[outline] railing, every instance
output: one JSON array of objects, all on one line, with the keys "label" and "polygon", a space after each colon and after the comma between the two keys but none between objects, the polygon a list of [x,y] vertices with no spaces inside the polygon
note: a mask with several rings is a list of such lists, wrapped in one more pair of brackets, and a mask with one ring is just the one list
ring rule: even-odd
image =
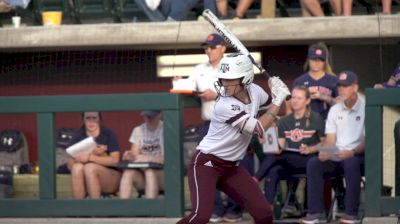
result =
[{"label": "railing", "polygon": [[[0,217],[24,217],[85,216],[151,216],[182,217],[184,210],[184,201],[182,135],[182,122],[184,101],[181,95],[161,93],[159,94],[121,94],[99,95],[51,96],[5,97],[0,97],[0,113],[37,113],[38,147],[38,156],[40,168],[39,181],[39,199],[0,199]],[[54,113],[59,112],[106,111],[136,111],[138,110],[162,110],[164,123],[165,168],[165,197],[161,199],[96,199],[85,200],[69,199],[56,199],[55,142]],[[198,106],[199,104],[193,99],[185,98],[186,106]]]},{"label": "railing", "polygon": [[[382,90],[368,89],[366,91],[366,115],[365,119],[366,137],[365,168],[366,185],[365,188],[365,211],[367,217],[376,217],[393,214],[400,215],[400,201],[399,192],[396,191],[396,197],[391,197],[383,196],[381,191],[383,184],[383,156],[382,147],[383,143],[382,136],[382,128],[383,124],[382,119],[382,106],[400,106],[400,89],[386,89]],[[397,187],[399,179],[397,177],[400,173],[400,161],[396,159],[396,185]],[[398,152],[396,152],[396,158],[399,158]]]}]

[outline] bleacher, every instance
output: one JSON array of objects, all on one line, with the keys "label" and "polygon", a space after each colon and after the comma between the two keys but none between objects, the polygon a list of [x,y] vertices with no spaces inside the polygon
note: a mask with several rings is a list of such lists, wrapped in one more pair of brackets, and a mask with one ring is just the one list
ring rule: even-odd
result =
[{"label": "bleacher", "polygon": [[[7,25],[11,23],[11,17],[16,14],[22,16],[22,22],[29,26],[42,24],[42,17],[41,13],[47,11],[61,11],[63,14],[63,24],[99,23],[144,22],[150,21],[134,0],[32,0],[26,9],[18,8],[14,11],[0,14],[0,25]],[[299,1],[291,0],[277,0],[275,13],[276,17],[301,17],[302,13]],[[367,0],[358,0],[353,2],[353,15],[372,15],[381,11],[381,6],[380,2],[375,2]],[[262,0],[256,0],[251,6],[247,13],[246,18],[259,18]],[[187,20],[191,21],[196,20],[201,13],[203,9],[202,1],[199,1],[195,8],[192,9],[188,16]],[[324,1],[322,6],[327,16],[331,15],[328,2]],[[399,0],[393,0],[393,11],[398,11],[400,7]],[[230,8],[235,9],[237,1],[230,1]]]}]

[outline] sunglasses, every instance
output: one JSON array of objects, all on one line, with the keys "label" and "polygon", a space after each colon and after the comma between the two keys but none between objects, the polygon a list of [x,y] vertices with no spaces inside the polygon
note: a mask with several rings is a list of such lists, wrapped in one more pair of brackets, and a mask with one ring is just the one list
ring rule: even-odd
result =
[{"label": "sunglasses", "polygon": [[94,121],[99,119],[99,117],[97,116],[85,116],[85,118],[83,119],[88,120],[93,120]]}]

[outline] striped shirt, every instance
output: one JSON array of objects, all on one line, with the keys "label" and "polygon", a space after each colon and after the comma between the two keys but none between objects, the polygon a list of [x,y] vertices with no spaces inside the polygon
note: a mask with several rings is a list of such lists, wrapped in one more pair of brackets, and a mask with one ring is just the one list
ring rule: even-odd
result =
[{"label": "striped shirt", "polygon": [[307,118],[305,117],[298,119],[294,118],[294,113],[288,115],[282,118],[278,122],[278,134],[279,138],[285,138],[286,143],[288,148],[294,148],[299,149],[301,144],[305,144],[309,146],[315,145],[320,142],[320,138],[325,136],[324,131],[325,127],[325,123],[322,117],[318,113],[311,111],[309,120],[309,124],[307,127]]}]

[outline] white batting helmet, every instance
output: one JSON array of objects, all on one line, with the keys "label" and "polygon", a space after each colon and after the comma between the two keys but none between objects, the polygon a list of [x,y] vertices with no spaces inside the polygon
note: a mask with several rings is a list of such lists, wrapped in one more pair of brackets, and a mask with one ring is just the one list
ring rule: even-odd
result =
[{"label": "white batting helmet", "polygon": [[249,57],[242,54],[231,54],[222,58],[218,66],[217,78],[220,79],[237,79],[242,78],[242,84],[247,85],[251,84],[252,83],[254,78],[254,74],[253,65]]}]

